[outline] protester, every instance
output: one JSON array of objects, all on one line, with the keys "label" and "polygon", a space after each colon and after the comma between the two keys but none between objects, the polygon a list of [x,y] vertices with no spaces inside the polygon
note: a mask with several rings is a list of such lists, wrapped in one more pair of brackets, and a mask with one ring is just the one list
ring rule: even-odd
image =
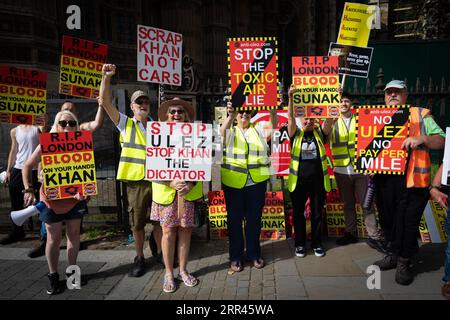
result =
[{"label": "protester", "polygon": [[438,189],[441,187],[441,182],[443,170],[443,165],[441,165],[436,174],[430,187],[430,193],[431,199],[437,202],[442,207],[447,209],[445,224],[445,230],[447,234],[447,247],[445,253],[444,276],[443,278],[442,295],[448,299],[450,299],[450,209],[448,206],[448,201],[449,195],[442,192]]},{"label": "protester", "polygon": [[[271,137],[272,129],[276,128],[278,121],[276,110],[270,110],[270,122],[260,123],[253,125],[250,121],[255,112],[248,110],[235,111],[231,102],[228,102],[227,109],[228,115],[220,129],[224,147],[221,171],[221,175],[227,210],[227,221],[229,242],[230,272],[242,272],[244,258],[252,262],[253,266],[259,269],[264,267],[265,263],[261,256],[260,239],[262,210],[264,206],[267,181],[271,176],[267,142]],[[243,235],[242,223],[245,218],[245,243]],[[232,127],[235,118],[238,124]],[[246,251],[244,254],[244,246],[246,246]]]},{"label": "protester", "polygon": [[[348,94],[341,91],[340,117],[336,119],[332,128],[331,141],[330,145],[332,153],[334,168],[334,173],[339,193],[344,205],[345,231],[343,236],[336,241],[336,245],[346,245],[358,242],[357,227],[356,207],[355,209],[356,199],[362,206],[368,185],[368,176],[356,173],[353,168],[353,163],[355,156],[355,150],[356,118],[351,111],[352,106],[352,102]],[[363,208],[364,221],[368,235],[368,245],[381,252],[385,252],[381,231],[378,227],[373,205],[369,208]]]},{"label": "protester", "polygon": [[[22,180],[22,171],[24,164],[39,144],[39,136],[40,130],[38,126],[26,125],[19,125],[11,130],[10,134],[11,138],[11,145],[6,173],[5,183],[8,184],[12,211],[15,211],[24,209],[23,195],[24,186]],[[25,238],[25,233],[22,226],[17,226],[12,222],[12,230],[0,243],[0,244],[5,245],[13,243]],[[32,169],[32,180],[30,185],[35,189],[39,189],[39,184],[37,176],[37,166]],[[39,196],[36,192],[37,199]]]},{"label": "protester", "polygon": [[[163,291],[167,293],[173,293],[177,288],[173,272],[173,268],[175,251],[177,248],[179,261],[179,276],[186,286],[193,287],[199,283],[198,279],[188,272],[187,267],[190,245],[192,231],[195,225],[194,218],[195,202],[203,197],[203,184],[200,182],[195,182],[179,180],[174,180],[170,181],[152,181],[153,199],[151,214],[151,219],[159,221],[163,231],[162,244],[163,261],[165,266],[165,273],[163,287]],[[190,103],[178,98],[163,102],[158,111],[159,121],[176,122],[192,122],[195,117],[195,112],[193,107]],[[179,197],[185,198],[180,203]],[[178,237],[178,245],[175,244]]]},{"label": "protester", "polygon": [[131,118],[121,113],[112,105],[110,93],[111,79],[114,75],[116,70],[116,66],[112,64],[104,64],[102,70],[102,80],[100,92],[100,98],[104,109],[112,121],[117,127],[121,134],[123,140],[121,156],[118,168],[117,179],[125,183],[128,201],[128,209],[130,225],[132,229],[135,242],[135,248],[136,254],[133,267],[129,272],[129,276],[134,277],[141,277],[145,272],[145,260],[143,251],[145,238],[145,229],[147,213],[151,200],[151,183],[145,180],[146,138],[146,133],[147,121],[149,116],[150,102],[149,96],[144,92],[140,90],[134,92],[131,97],[130,109],[133,111],[133,117]]},{"label": "protester", "polygon": [[[104,120],[105,112],[99,102],[99,106],[96,115],[95,120],[86,122],[80,124],[80,131],[89,131],[93,132],[98,129],[102,127]],[[34,258],[39,257],[45,254],[46,243],[47,239],[47,231],[43,222],[41,225],[40,232],[41,240],[39,245],[31,250],[28,254],[29,258]],[[66,110],[72,112],[77,118],[79,117],[75,103],[69,101],[65,101],[61,107],[61,112]],[[82,232],[82,228],[83,220],[82,218],[80,225],[80,235]],[[83,243],[80,243],[80,250],[84,249],[83,248]],[[85,214],[89,214],[87,210]]]},{"label": "protester", "polygon": [[[387,246],[389,251],[383,259],[373,263],[383,270],[396,269],[395,281],[402,285],[409,285],[415,279],[412,270],[412,258],[418,249],[417,232],[421,218],[429,197],[430,173],[431,163],[429,149],[442,149],[445,142],[445,134],[432,118],[428,109],[416,107],[410,107],[410,126],[409,137],[404,140],[402,148],[408,151],[408,158],[406,171],[405,175],[398,175],[378,174],[373,177],[376,187],[376,198],[379,214],[380,224],[384,232],[385,239],[391,244]],[[393,80],[384,88],[386,105],[402,105],[406,104],[408,93],[405,81]]]},{"label": "protester", "polygon": [[295,113],[293,103],[293,96],[297,89],[292,85],[288,93],[289,97],[288,112],[288,132],[291,143],[291,158],[288,185],[291,197],[293,208],[293,212],[295,236],[295,255],[299,257],[306,257],[306,219],[304,215],[305,204],[310,198],[311,214],[311,246],[316,256],[321,257],[325,256],[325,251],[322,245],[322,215],[326,192],[330,192],[330,182],[327,170],[327,158],[324,143],[326,136],[330,134],[333,120],[329,118],[324,121],[322,126],[316,125],[316,119],[301,117],[301,128],[296,125]]},{"label": "protester", "polygon": [[[59,281],[58,264],[62,234],[62,224],[64,221],[66,226],[67,246],[67,256],[69,265],[76,265],[80,241],[80,222],[87,209],[86,198],[78,193],[71,199],[47,200],[42,186],[40,192],[40,199],[46,204],[47,208],[40,213],[40,220],[46,225],[47,234],[46,255],[49,268],[49,272],[48,276],[50,283],[46,293],[52,295],[60,292]],[[30,180],[32,168],[37,166],[41,159],[42,152],[39,145],[25,164],[22,171],[24,190],[24,205],[28,206],[36,203],[36,197]],[[79,126],[78,121],[75,115],[68,111],[62,111],[57,114],[52,128],[50,132],[72,132],[79,131]]]}]

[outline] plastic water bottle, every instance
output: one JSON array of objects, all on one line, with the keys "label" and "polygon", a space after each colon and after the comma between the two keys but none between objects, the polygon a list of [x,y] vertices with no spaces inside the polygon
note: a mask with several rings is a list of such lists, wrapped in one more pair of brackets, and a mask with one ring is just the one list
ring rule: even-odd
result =
[{"label": "plastic water bottle", "polygon": [[373,178],[369,178],[368,186],[367,189],[362,206],[363,209],[368,210],[372,207],[373,202],[375,194],[375,184],[373,180]]}]

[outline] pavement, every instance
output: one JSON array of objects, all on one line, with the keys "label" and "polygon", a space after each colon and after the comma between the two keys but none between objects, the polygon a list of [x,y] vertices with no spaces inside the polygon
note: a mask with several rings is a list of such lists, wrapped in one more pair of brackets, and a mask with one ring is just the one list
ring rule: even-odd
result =
[{"label": "pavement", "polygon": [[[415,271],[417,275],[414,282],[408,286],[402,286],[394,283],[395,270],[381,272],[379,279],[371,272],[367,273],[368,266],[383,256],[362,241],[339,248],[334,244],[335,238],[325,241],[326,256],[321,258],[314,256],[313,251],[308,251],[307,256],[303,258],[295,257],[293,240],[262,241],[262,254],[267,264],[263,269],[257,269],[247,264],[242,272],[228,275],[228,244],[225,240],[197,241],[192,242],[190,261],[187,268],[201,281],[197,287],[189,288],[179,281],[176,293],[169,294],[162,291],[164,269],[156,263],[148,248],[145,249],[147,271],[141,278],[133,278],[128,276],[134,256],[134,250],[84,250],[79,253],[78,264],[81,270],[83,282],[80,290],[65,289],[60,295],[50,296],[45,293],[48,269],[45,257],[31,259],[26,256],[30,248],[6,246],[0,246],[0,300],[178,300],[321,300],[325,299],[390,300],[444,300],[441,292],[445,244],[424,244],[416,258]],[[65,250],[61,250],[59,272],[63,275],[66,266]]]}]

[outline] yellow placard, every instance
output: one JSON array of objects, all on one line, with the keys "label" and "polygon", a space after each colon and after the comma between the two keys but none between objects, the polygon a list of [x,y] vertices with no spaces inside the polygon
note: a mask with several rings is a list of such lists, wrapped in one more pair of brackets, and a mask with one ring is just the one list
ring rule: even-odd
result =
[{"label": "yellow placard", "polygon": [[363,47],[367,47],[369,37],[372,23],[376,10],[376,6],[345,2],[344,9],[337,41],[338,44],[349,45]]}]

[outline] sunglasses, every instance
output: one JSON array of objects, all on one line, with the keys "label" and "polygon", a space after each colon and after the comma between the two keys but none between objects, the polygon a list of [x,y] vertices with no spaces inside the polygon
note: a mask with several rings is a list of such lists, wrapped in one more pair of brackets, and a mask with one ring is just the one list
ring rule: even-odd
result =
[{"label": "sunglasses", "polygon": [[239,110],[238,113],[241,114],[247,113],[247,114],[251,115],[252,114],[252,110]]},{"label": "sunglasses", "polygon": [[138,99],[134,102],[139,105],[146,104],[150,104],[148,99]]},{"label": "sunglasses", "polygon": [[64,128],[68,126],[72,127],[76,127],[77,123],[75,120],[62,120],[58,122],[59,125]]},{"label": "sunglasses", "polygon": [[184,109],[173,109],[168,112],[173,115],[177,113],[179,114],[183,114],[185,113]]}]

